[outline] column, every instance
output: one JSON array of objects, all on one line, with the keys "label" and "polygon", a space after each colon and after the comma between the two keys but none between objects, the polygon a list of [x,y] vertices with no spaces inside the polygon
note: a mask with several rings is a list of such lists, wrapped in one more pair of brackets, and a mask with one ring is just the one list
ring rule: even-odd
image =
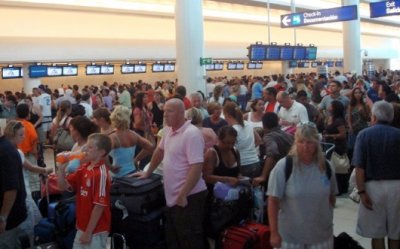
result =
[{"label": "column", "polygon": [[354,72],[358,75],[362,75],[362,69],[361,46],[361,42],[360,21],[359,0],[342,0],[342,6],[353,5],[358,5],[358,20],[349,21],[343,22],[343,46],[344,72]]},{"label": "column", "polygon": [[41,84],[41,79],[39,78],[29,78],[29,68],[30,64],[23,64],[23,89],[26,94],[31,94],[32,92],[32,88],[37,87]]},{"label": "column", "polygon": [[201,90],[204,94],[206,90],[205,75],[205,68],[200,65],[200,57],[203,57],[204,44],[203,29],[202,0],[176,0],[175,11],[176,43],[176,54],[177,70],[178,84],[186,87],[188,95],[193,92]]},{"label": "column", "polygon": [[282,71],[281,69],[282,74],[286,76],[288,74],[292,74],[293,72],[293,68],[290,68],[289,65],[289,61],[283,61],[281,62],[282,64]]}]

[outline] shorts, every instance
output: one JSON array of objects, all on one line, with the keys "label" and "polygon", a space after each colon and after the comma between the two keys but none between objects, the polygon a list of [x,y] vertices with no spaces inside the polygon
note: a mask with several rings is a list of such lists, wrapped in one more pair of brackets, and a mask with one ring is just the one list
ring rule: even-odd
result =
[{"label": "shorts", "polygon": [[92,238],[90,243],[88,244],[81,244],[79,241],[79,239],[83,233],[83,231],[79,230],[78,230],[75,237],[73,245],[73,249],[98,249],[107,248],[107,244],[108,232],[103,232],[92,235]]},{"label": "shorts", "polygon": [[253,178],[261,176],[262,170],[262,168],[259,162],[258,162],[246,165],[244,165],[240,166],[240,172],[242,176],[244,176],[248,177]]},{"label": "shorts", "polygon": [[365,184],[366,191],[371,199],[373,210],[367,210],[361,202],[359,205],[356,233],[364,237],[378,239],[386,237],[393,240],[399,240],[400,236],[400,221],[399,217],[400,207],[400,180],[382,180],[378,181],[370,181]]},{"label": "shorts", "polygon": [[302,244],[290,243],[283,241],[282,242],[281,249],[333,249],[333,237],[329,238],[329,239],[316,244]]}]

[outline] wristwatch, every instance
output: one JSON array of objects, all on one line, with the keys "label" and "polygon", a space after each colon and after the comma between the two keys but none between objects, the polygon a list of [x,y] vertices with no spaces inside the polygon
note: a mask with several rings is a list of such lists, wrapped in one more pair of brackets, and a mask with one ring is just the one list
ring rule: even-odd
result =
[{"label": "wristwatch", "polygon": [[0,219],[0,223],[2,223],[5,222],[3,223],[7,222],[7,217],[6,216],[2,216],[1,214]]}]

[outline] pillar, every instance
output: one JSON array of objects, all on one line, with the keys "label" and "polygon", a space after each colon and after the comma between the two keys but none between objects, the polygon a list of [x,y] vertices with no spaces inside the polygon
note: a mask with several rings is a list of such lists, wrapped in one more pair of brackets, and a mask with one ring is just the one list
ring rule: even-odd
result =
[{"label": "pillar", "polygon": [[41,79],[39,78],[29,78],[29,68],[30,64],[23,64],[23,89],[26,94],[31,94],[32,92],[32,88],[37,87],[41,84]]},{"label": "pillar", "polygon": [[360,22],[359,0],[342,0],[342,6],[353,5],[358,5],[358,19],[350,21],[343,22],[343,54],[344,72],[354,72],[358,75],[362,75],[361,41]]},{"label": "pillar", "polygon": [[175,9],[176,44],[176,54],[177,70],[178,84],[186,87],[188,94],[200,90],[204,93],[206,93],[205,72],[205,68],[200,65],[200,57],[203,57],[204,46],[202,0],[176,0]]}]

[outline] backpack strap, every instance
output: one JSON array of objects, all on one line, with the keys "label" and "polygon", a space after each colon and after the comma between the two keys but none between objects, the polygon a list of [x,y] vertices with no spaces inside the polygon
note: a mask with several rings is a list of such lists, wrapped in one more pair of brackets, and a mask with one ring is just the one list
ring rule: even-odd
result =
[{"label": "backpack strap", "polygon": [[285,182],[287,182],[291,175],[293,168],[293,158],[290,156],[286,156],[285,171]]}]

